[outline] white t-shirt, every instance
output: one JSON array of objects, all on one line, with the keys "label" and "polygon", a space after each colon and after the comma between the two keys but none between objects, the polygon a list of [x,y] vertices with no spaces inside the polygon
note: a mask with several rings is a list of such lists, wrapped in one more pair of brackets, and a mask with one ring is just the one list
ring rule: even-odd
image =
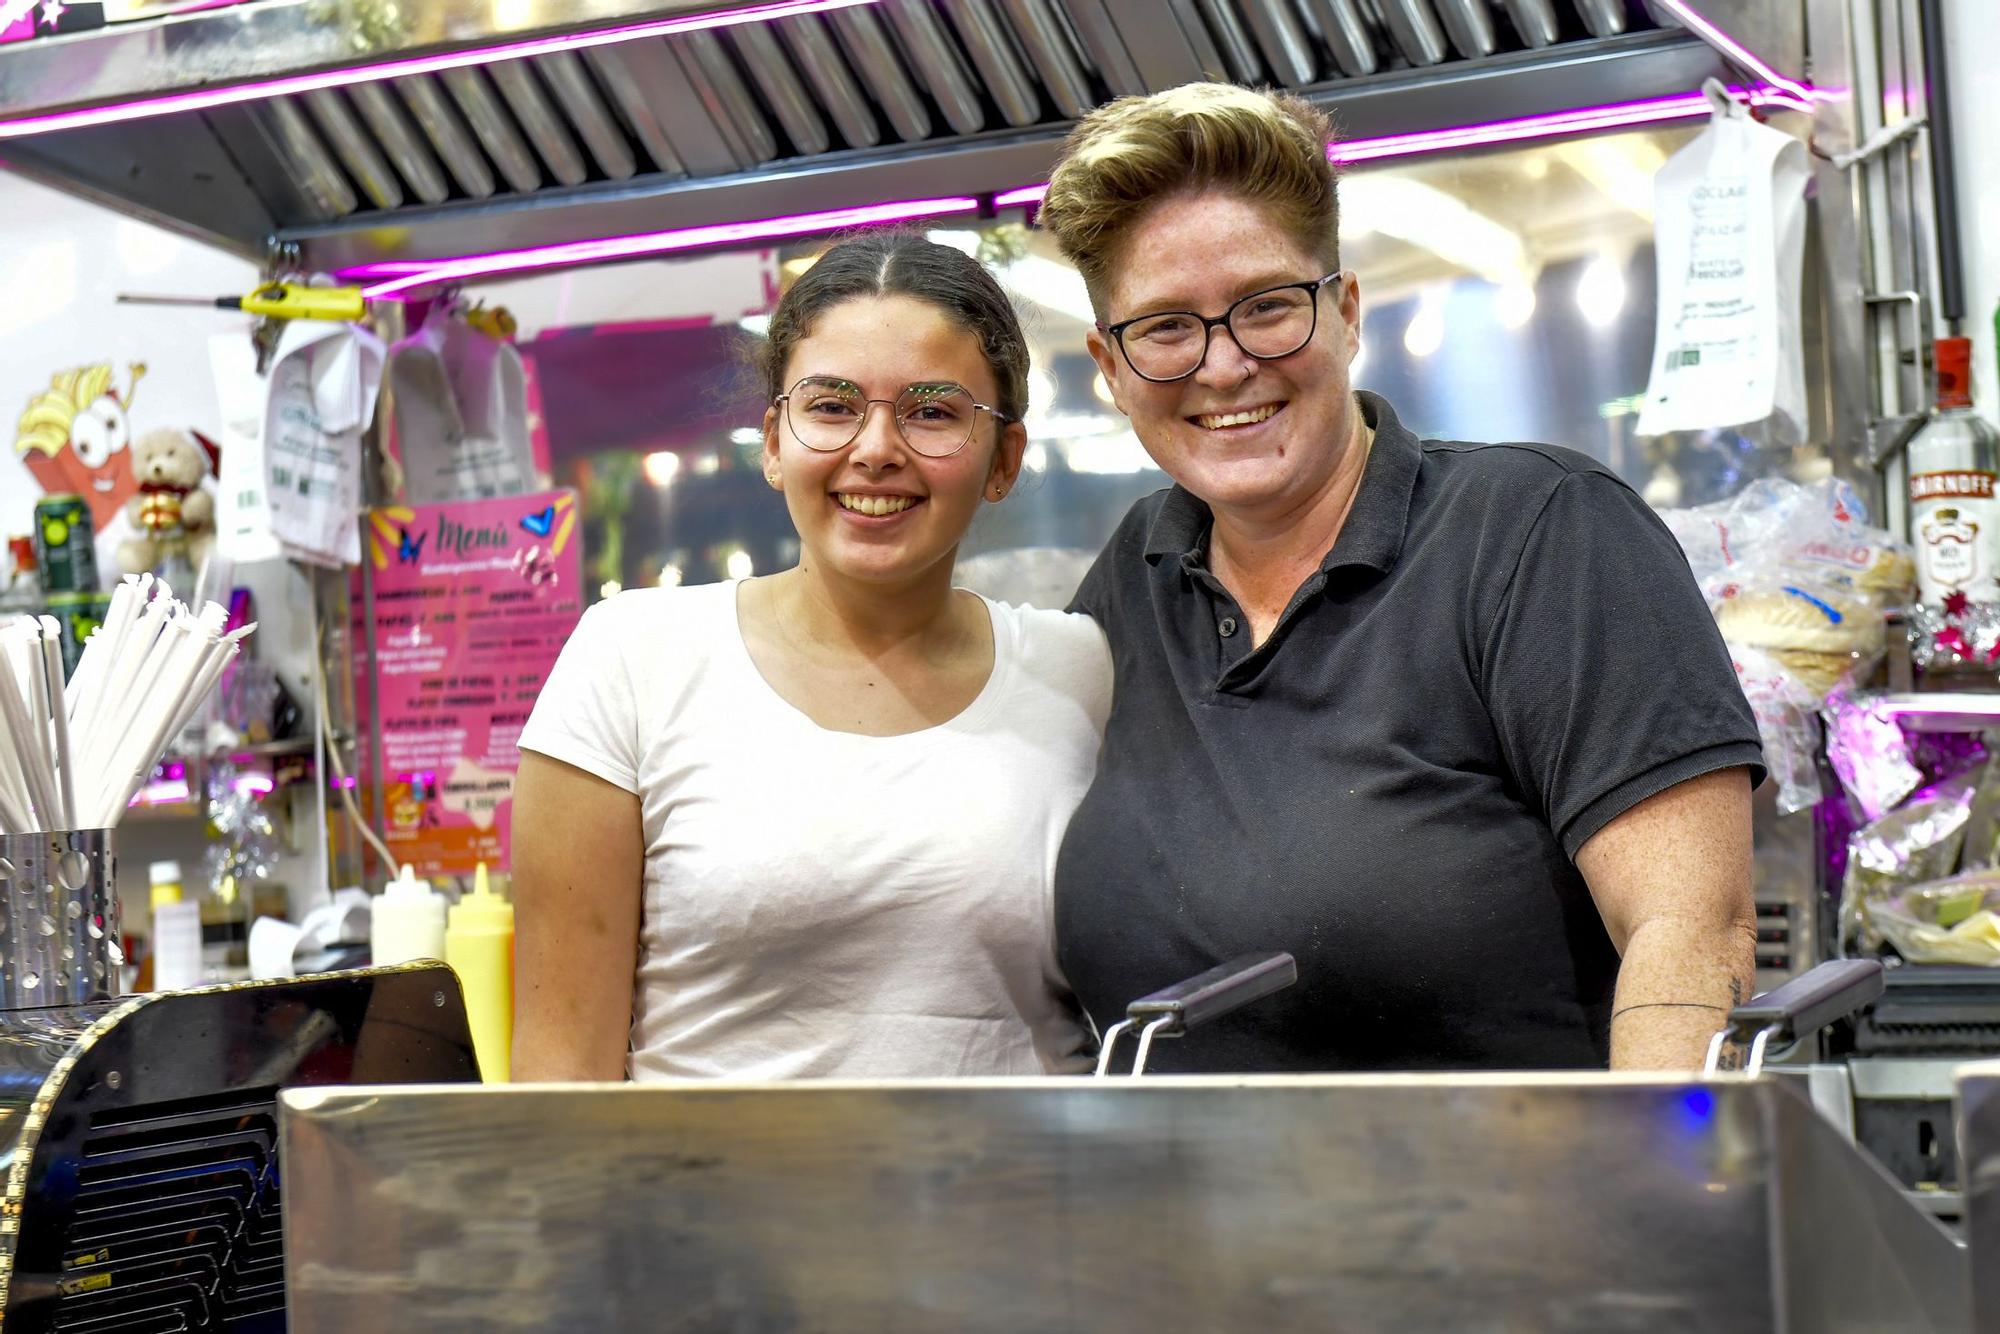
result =
[{"label": "white t-shirt", "polygon": [[625,592],[588,610],[543,689],[519,745],[596,775],[640,796],[646,857],[628,1073],[634,1078],[920,1077],[1031,1074],[1080,1068],[1087,1043],[1053,954],[1051,879],[1063,830],[1089,783],[1111,701],[1111,660],[1103,633],[1090,618],[989,602],[996,661],[984,689],[955,719],[917,733],[877,738],[823,729],[778,695],[753,665],[740,631],[734,583]]}]

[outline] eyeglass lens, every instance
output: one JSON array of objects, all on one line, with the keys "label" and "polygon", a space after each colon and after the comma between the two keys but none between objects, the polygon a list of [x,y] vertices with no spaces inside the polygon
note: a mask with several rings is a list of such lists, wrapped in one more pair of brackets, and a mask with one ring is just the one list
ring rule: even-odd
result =
[{"label": "eyeglass lens", "polygon": [[[1298,350],[1311,338],[1316,322],[1316,292],[1293,287],[1253,294],[1234,305],[1228,313],[1228,329],[1243,352],[1259,358],[1280,358]],[[1174,379],[1195,370],[1205,354],[1210,333],[1200,319],[1186,312],[1170,312],[1140,319],[1123,328],[1122,346],[1136,371],[1153,378]]]},{"label": "eyeglass lens", "polygon": [[[939,458],[957,452],[969,438],[979,409],[968,391],[951,381],[909,385],[893,403],[893,415],[905,441],[916,453]],[[787,420],[796,439],[807,448],[822,451],[843,449],[859,435],[871,402],[855,383],[832,377],[807,377],[794,386],[786,398]]]}]

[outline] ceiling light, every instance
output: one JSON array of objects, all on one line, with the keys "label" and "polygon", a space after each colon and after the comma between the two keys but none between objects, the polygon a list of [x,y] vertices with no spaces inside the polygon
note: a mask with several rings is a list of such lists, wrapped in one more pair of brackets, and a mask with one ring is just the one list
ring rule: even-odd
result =
[{"label": "ceiling light", "polygon": [[663,489],[672,485],[679,473],[681,466],[680,456],[672,451],[657,451],[643,456],[642,470],[648,481],[657,488]]},{"label": "ceiling light", "polygon": [[1353,178],[1343,186],[1343,210],[1358,227],[1425,249],[1455,266],[1499,283],[1524,270],[1528,262],[1524,242],[1516,231],[1475,210],[1451,193],[1409,178],[1377,175]]},{"label": "ceiling light", "polygon": [[1415,310],[1406,328],[1403,339],[1404,349],[1411,357],[1421,359],[1434,354],[1442,345],[1446,333],[1444,316],[1445,290],[1438,284],[1426,288],[1419,296]]},{"label": "ceiling light", "polygon": [[725,572],[729,580],[739,581],[752,577],[755,571],[753,559],[747,551],[741,548],[737,548],[729,553],[725,560]]},{"label": "ceiling light", "polygon": [[1523,328],[1532,318],[1536,309],[1537,299],[1534,285],[1524,276],[1497,285],[1494,294],[1494,306],[1496,319],[1503,328],[1513,331]]},{"label": "ceiling light", "polygon": [[1622,265],[1610,256],[1600,255],[1587,264],[1576,283],[1575,296],[1578,309],[1587,323],[1597,329],[1607,328],[1616,322],[1625,305],[1627,293]]},{"label": "ceiling light", "polygon": [[1622,140],[1592,139],[1557,145],[1551,151],[1611,201],[1649,223],[1654,217],[1655,176],[1665,162],[1665,154],[1650,141],[1633,136]]}]

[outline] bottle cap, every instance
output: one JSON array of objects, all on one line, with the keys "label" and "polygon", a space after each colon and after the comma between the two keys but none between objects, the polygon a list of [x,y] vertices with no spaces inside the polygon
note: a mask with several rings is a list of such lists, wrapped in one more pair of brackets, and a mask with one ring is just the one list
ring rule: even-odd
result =
[{"label": "bottle cap", "polygon": [[514,917],[513,904],[491,892],[486,863],[477,863],[473,891],[449,909],[449,925],[452,930],[500,930],[512,932]]},{"label": "bottle cap", "polygon": [[1971,359],[1971,339],[1962,337],[1945,337],[1935,341],[1935,357],[1937,384],[1937,406],[1943,410],[1969,408],[1972,404]]},{"label": "bottle cap", "polygon": [[397,878],[385,886],[384,897],[395,901],[421,901],[433,898],[441,900],[427,880],[420,881],[415,877],[412,865],[404,863]]}]

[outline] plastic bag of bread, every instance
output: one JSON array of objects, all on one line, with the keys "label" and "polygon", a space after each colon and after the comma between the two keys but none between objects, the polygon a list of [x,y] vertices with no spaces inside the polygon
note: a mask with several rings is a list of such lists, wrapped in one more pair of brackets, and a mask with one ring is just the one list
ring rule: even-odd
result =
[{"label": "plastic bag of bread", "polygon": [[1865,507],[1851,487],[1833,478],[1803,486],[1780,478],[1755,481],[1731,499],[1691,509],[1662,511],[1661,517],[1678,540],[1712,605],[1724,600],[1746,583],[1797,584],[1814,590],[1825,588],[1880,608],[1902,605],[1914,595],[1915,566],[1912,549],[1885,530],[1869,526]]},{"label": "plastic bag of bread", "polygon": [[1851,586],[1758,580],[1730,586],[1712,607],[1719,627],[1730,646],[1758,649],[1783,667],[1818,702],[1843,681],[1871,668],[1886,646],[1884,613]]}]

